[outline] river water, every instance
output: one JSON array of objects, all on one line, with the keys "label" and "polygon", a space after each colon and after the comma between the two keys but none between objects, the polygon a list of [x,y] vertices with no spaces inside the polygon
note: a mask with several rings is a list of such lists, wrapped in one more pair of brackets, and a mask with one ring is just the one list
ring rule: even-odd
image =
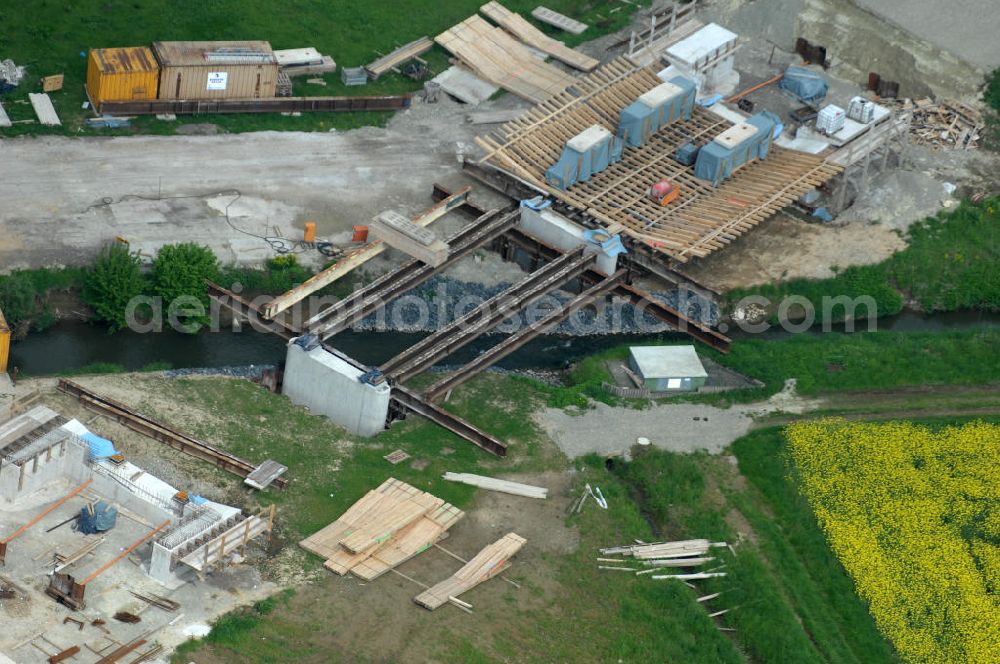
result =
[{"label": "river water", "polygon": [[[43,332],[31,333],[26,339],[13,343],[10,363],[26,375],[49,375],[69,371],[97,363],[114,363],[133,371],[154,363],[167,363],[173,368],[196,368],[278,364],[284,360],[285,342],[277,336],[252,330],[246,325],[241,332],[228,331],[190,335],[170,331],[146,334],[124,331],[109,335],[101,325],[72,321],[61,321]],[[625,343],[640,345],[662,340],[684,340],[686,336],[678,334],[615,334],[583,337],[541,336],[502,361],[498,366],[508,369],[563,369],[583,357]],[[422,338],[427,333],[385,332],[359,332],[348,330],[331,339],[334,346],[369,366],[382,363]],[[968,311],[929,315],[910,312],[879,319],[877,329],[902,332],[921,331],[942,331],[987,326],[1000,326],[1000,314]],[[447,364],[463,364],[501,340],[501,336],[489,335],[479,339],[447,358]],[[778,327],[761,334],[766,339],[780,339],[791,335]],[[728,333],[736,340],[753,336],[737,331]],[[821,334],[820,328],[813,328],[808,333]]]}]

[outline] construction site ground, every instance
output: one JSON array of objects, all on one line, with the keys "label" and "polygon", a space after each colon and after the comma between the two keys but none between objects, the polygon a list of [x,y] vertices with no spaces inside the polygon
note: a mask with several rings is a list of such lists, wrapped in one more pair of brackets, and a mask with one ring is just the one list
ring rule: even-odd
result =
[{"label": "construction site ground", "polygon": [[[415,100],[412,109],[394,115],[387,126],[321,133],[271,132],[209,135],[10,139],[4,141],[5,158],[0,163],[0,195],[6,203],[0,213],[0,264],[3,270],[89,264],[102,246],[120,236],[148,257],[180,236],[210,246],[225,264],[261,265],[274,255],[272,243],[298,252],[306,221],[316,221],[318,238],[349,249],[353,225],[368,224],[377,213],[389,209],[412,215],[430,206],[431,185],[436,181],[453,188],[472,181],[460,174],[460,159],[480,154],[472,138],[490,127],[466,123],[469,112],[528,107],[526,102],[507,94],[473,109],[444,95],[434,105]],[[996,155],[985,151],[937,152],[913,148],[902,166],[893,165],[834,225],[820,225],[778,216],[704,261],[684,266],[710,285],[724,288],[753,285],[780,277],[827,277],[831,267],[878,261],[902,245],[898,232],[951,198],[943,189],[945,182],[960,185],[956,196],[973,189],[995,187]],[[764,80],[794,56],[770,49],[765,41],[747,39],[736,55],[736,66],[743,74],[741,88]],[[794,103],[771,86],[751,95],[761,108],[784,108]],[[861,90],[858,84],[827,74],[833,91],[842,96]],[[604,47],[615,37],[605,37],[585,45],[582,49],[605,60],[612,56]],[[487,208],[500,202],[484,185],[477,185],[472,197]],[[393,251],[367,268],[376,273],[402,261],[402,255]],[[312,249],[299,254],[300,262],[317,268],[329,260]],[[464,222],[453,214],[432,227],[443,236]]]},{"label": "construction site ground", "polygon": [[[599,407],[576,413],[543,409],[542,393],[510,376],[482,375],[457,392],[447,406],[510,442],[509,459],[498,461],[424,421],[412,418],[373,440],[358,439],[253,384],[239,379],[120,374],[77,378],[82,384],[248,459],[275,458],[288,465],[289,489],[255,494],[234,477],[94,415],[55,389],[52,378],[19,381],[19,395],[39,391],[39,401],[113,439],[128,459],[189,490],[248,509],[275,501],[280,515],[271,560],[228,568],[167,594],[182,602],[184,618],[155,635],[166,645],[176,645],[226,611],[275,593],[267,619],[253,619],[257,610],[244,608],[242,628],[227,626],[204,647],[185,646],[174,662],[267,662],[279,656],[306,662],[351,661],[605,661],[610,657],[639,662],[669,651],[685,660],[685,647],[713,649],[718,633],[687,589],[679,585],[643,586],[622,573],[596,570],[595,548],[642,538],[704,535],[707,522],[694,529],[689,511],[661,517],[621,478],[605,469],[604,458],[622,451],[638,433],[675,452],[731,453],[729,444],[760,426],[778,424],[790,414],[832,413],[879,419],[896,415],[995,417],[1000,411],[995,389],[965,387],[836,394],[807,399],[796,396],[792,384],[765,402],[727,409],[703,404],[662,404],[649,409]],[[472,616],[449,606],[431,614],[411,602],[421,587],[393,573],[369,583],[334,576],[294,544],[324,525],[367,490],[392,475],[461,506],[468,513],[440,546],[467,560],[485,544],[512,530],[529,539],[507,576],[521,587],[495,579],[463,597],[475,607]],[[688,455],[705,474],[708,504],[737,538],[753,543],[761,536],[753,524],[754,515],[775,509],[748,484],[729,456]],[[12,636],[0,639],[0,651],[36,632],[41,621],[48,621],[57,642],[71,643],[77,627],[59,624],[68,611],[35,592],[27,613],[1,609]],[[444,470],[492,475],[549,488],[549,500],[538,501],[441,481]],[[124,561],[95,586],[94,608],[109,611],[130,606],[123,587],[152,585],[131,562]],[[421,583],[434,584],[462,565],[443,550],[430,549],[399,569]],[[585,481],[600,486],[611,507],[605,512],[590,501],[579,516],[566,515]],[[115,631],[118,640],[176,617],[153,607],[142,614],[149,623]],[[664,644],[663,620],[672,632],[698,634],[697,646],[673,639]],[[720,438],[707,446],[696,431],[684,440],[681,419]],[[30,583],[10,565],[3,572],[36,590],[42,582],[36,571]],[[122,518],[114,542],[131,538],[136,525]],[[634,619],[654,605],[665,600],[657,622]],[[381,457],[398,448],[412,456],[397,466]],[[771,560],[763,549],[752,549],[775,569],[788,567],[788,559]],[[627,422],[636,429],[603,430],[600,424]],[[807,509],[798,527],[816,528]],[[857,602],[848,587],[838,606]],[[574,451],[564,445],[567,434],[578,441]],[[809,611],[788,596],[792,611]],[[563,431],[550,430],[551,422],[562,422]],[[42,544],[29,542],[33,556]]]}]

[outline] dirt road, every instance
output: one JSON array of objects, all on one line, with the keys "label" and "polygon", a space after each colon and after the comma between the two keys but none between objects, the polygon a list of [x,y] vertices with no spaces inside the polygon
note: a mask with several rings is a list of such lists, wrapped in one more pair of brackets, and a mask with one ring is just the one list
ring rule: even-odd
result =
[{"label": "dirt road", "polygon": [[223,260],[240,258],[244,262],[259,262],[269,254],[261,241],[227,226],[224,213],[232,195],[208,201],[198,198],[177,198],[235,189],[243,195],[231,213],[239,227],[260,235],[277,233],[299,240],[305,220],[316,220],[320,236],[336,235],[388,208],[411,214],[429,206],[432,182],[460,182],[458,154],[471,149],[474,126],[464,123],[465,108],[445,98],[432,106],[415,101],[413,109],[396,115],[387,128],[368,128],[347,132],[325,133],[269,132],[211,136],[147,136],[75,139],[59,137],[13,139],[0,142],[0,270],[87,262],[100,246],[118,235],[154,251],[160,244],[184,239],[202,242],[217,250]]}]

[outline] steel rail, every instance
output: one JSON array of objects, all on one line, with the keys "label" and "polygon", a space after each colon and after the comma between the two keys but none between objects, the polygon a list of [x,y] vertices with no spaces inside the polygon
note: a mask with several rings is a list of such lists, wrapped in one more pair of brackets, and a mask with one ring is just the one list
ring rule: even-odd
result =
[{"label": "steel rail", "polygon": [[366,317],[438,273],[450,267],[479,247],[505,232],[515,225],[519,217],[519,212],[515,211],[493,220],[485,225],[471,227],[472,233],[463,237],[461,241],[451,244],[448,259],[438,267],[433,267],[414,260],[396,272],[386,276],[391,278],[383,281],[378,289],[364,289],[368,294],[360,298],[354,298],[354,304],[348,308],[332,307],[341,311],[319,325],[307,326],[310,332],[323,340],[327,339]]},{"label": "steel rail", "polygon": [[469,343],[547,293],[581,273],[597,258],[595,254],[584,256],[582,246],[576,250],[563,255],[532,273],[510,288],[488,300],[472,311],[433,333],[391,359],[380,367],[381,371],[399,381],[405,380]]},{"label": "steel rail", "polygon": [[628,270],[620,270],[611,276],[584,290],[568,303],[552,311],[536,323],[525,327],[508,337],[499,344],[487,350],[449,376],[433,385],[424,392],[424,397],[429,401],[433,401],[514,352],[539,335],[546,333],[578,310],[593,303],[608,291],[624,281]]}]

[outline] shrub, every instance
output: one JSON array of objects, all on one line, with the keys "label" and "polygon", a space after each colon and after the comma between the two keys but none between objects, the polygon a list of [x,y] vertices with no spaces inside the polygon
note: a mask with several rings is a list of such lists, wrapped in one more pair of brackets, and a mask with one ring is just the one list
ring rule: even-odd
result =
[{"label": "shrub", "polygon": [[0,277],[0,307],[8,324],[14,326],[30,317],[35,309],[35,289],[30,279],[24,274],[16,272],[4,277]]},{"label": "shrub", "polygon": [[144,292],[146,284],[140,270],[140,260],[138,255],[131,253],[125,244],[115,243],[105,247],[84,280],[83,299],[95,312],[98,318],[107,323],[111,332],[127,327],[126,310],[129,301]]},{"label": "shrub", "polygon": [[[153,266],[153,280],[155,293],[163,300],[164,313],[176,312],[185,331],[192,333],[197,332],[203,324],[208,324],[208,298],[205,280],[216,280],[219,271],[217,258],[209,248],[192,243],[175,244],[161,247]],[[196,312],[199,302],[201,306],[200,312]]]}]

